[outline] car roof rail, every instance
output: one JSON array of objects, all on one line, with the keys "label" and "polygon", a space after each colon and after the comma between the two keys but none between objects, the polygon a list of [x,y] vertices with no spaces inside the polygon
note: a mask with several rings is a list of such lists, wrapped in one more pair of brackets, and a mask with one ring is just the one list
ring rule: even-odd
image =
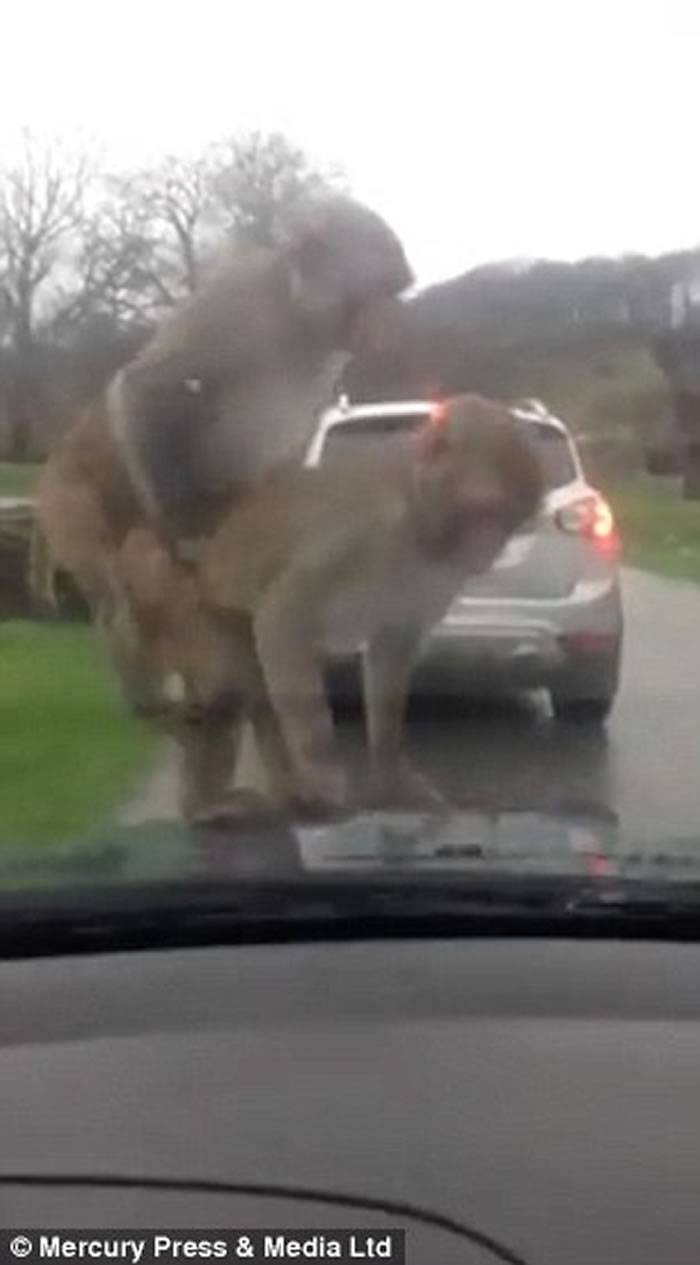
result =
[{"label": "car roof rail", "polygon": [[550,411],[542,401],[535,397],[522,397],[517,399],[512,403],[511,407],[537,415],[543,418],[551,416]]}]

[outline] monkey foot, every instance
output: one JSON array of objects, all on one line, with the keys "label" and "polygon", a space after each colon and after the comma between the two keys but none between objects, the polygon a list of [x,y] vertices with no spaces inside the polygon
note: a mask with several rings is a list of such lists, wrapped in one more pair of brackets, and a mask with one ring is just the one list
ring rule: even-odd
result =
[{"label": "monkey foot", "polygon": [[333,763],[309,767],[296,779],[288,793],[288,802],[290,811],[295,818],[308,821],[327,820],[347,815],[350,810],[348,783],[344,770]]},{"label": "monkey foot", "polygon": [[226,829],[238,824],[261,818],[277,818],[279,814],[270,800],[255,791],[242,788],[184,811],[188,825],[198,828],[206,828],[216,830]]},{"label": "monkey foot", "polygon": [[292,798],[288,803],[288,811],[293,820],[302,823],[319,824],[341,820],[350,816],[356,811],[355,806],[348,802],[341,805],[318,800],[313,801]]},{"label": "monkey foot", "polygon": [[446,808],[446,800],[436,786],[427,778],[409,765],[403,764],[400,768],[387,774],[377,774],[370,780],[369,793],[363,797],[367,805],[372,808],[401,808],[419,811],[434,811]]}]

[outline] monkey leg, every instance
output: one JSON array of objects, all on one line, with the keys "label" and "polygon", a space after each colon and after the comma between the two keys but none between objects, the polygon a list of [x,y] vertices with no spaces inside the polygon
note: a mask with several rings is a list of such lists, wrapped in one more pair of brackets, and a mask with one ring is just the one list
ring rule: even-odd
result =
[{"label": "monkey leg", "polygon": [[210,617],[212,629],[225,653],[224,673],[231,689],[238,692],[244,717],[250,724],[270,797],[284,806],[294,799],[294,783],[291,764],[275,713],[271,703],[255,646],[251,622],[248,615],[230,615]]},{"label": "monkey leg", "polygon": [[[255,650],[249,619],[245,616],[216,617],[203,612],[208,624],[210,654],[188,678],[185,719],[177,734],[183,753],[183,810],[187,816],[233,817],[266,807],[290,805],[294,799],[291,766],[267,692]],[[243,726],[250,723],[267,785],[268,798],[242,787],[231,792],[231,783],[239,761]]]},{"label": "monkey leg", "polygon": [[290,777],[275,735],[268,734],[266,717],[261,732],[260,717],[254,715],[250,717],[264,770],[272,791],[269,796],[250,788],[232,786],[240,757],[243,726],[248,716],[242,700],[237,703],[231,698],[225,707],[223,700],[199,714],[190,714],[177,727],[177,738],[181,748],[181,778],[180,799],[183,815],[193,823],[214,824],[249,816],[253,813],[270,812],[276,806],[287,807],[294,801],[289,789]]},{"label": "monkey leg", "polygon": [[180,790],[180,803],[183,816],[190,821],[213,819],[230,813],[231,786],[239,752],[243,715],[239,700],[232,698],[225,703],[221,699],[218,707],[212,706],[200,712],[189,712],[177,727],[176,735],[181,751]]},{"label": "monkey leg", "polygon": [[326,695],[324,678],[312,631],[307,625],[308,605],[301,590],[287,590],[282,585],[260,608],[254,622],[255,645],[265,682],[265,694],[274,710],[289,758],[293,777],[292,799],[299,811],[315,816],[338,812],[347,806],[348,788],[345,772],[337,760],[334,723]]},{"label": "monkey leg", "polygon": [[142,718],[167,722],[172,713],[180,711],[188,701],[188,679],[208,676],[209,691],[213,694],[216,674],[221,672],[222,652],[214,633],[201,608],[191,574],[180,565],[150,527],[141,525],[129,531],[115,558],[108,601],[102,601],[102,625],[125,696],[133,711]]},{"label": "monkey leg", "polygon": [[108,602],[97,609],[96,622],[107,645],[113,666],[125,701],[132,712],[141,719],[158,720],[166,714],[174,700],[168,698],[164,673],[156,660],[125,595],[115,598],[112,594]]},{"label": "monkey leg", "polygon": [[444,798],[428,779],[410,764],[405,754],[403,744],[406,712],[412,676],[422,637],[422,629],[414,627],[404,628],[383,628],[372,638],[363,655],[363,689],[370,763],[368,798],[371,804],[433,809],[444,804]]},{"label": "monkey leg", "polygon": [[[216,613],[210,617],[219,644],[226,647],[227,667],[225,671],[226,689],[213,695],[200,679],[192,684],[189,695],[191,701],[199,697],[202,715],[210,718],[199,735],[189,732],[186,743],[191,771],[202,770],[194,776],[204,795],[211,797],[212,791],[230,798],[223,781],[230,783],[232,768],[239,758],[241,729],[244,720],[250,723],[265,777],[270,801],[295,815],[316,816],[337,810],[345,802],[346,788],[343,772],[329,759],[319,758],[300,770],[289,748],[277,711],[273,705],[258,654],[251,621],[248,616]],[[235,748],[225,745],[233,740],[219,729],[219,738],[214,717],[222,705],[237,728]],[[224,761],[224,771],[217,779],[214,789],[208,781],[207,766],[211,758],[212,768]],[[241,796],[236,793],[233,805],[237,816]],[[298,716],[300,722],[308,728],[309,718]],[[215,750],[218,741],[223,745],[219,754]]]}]

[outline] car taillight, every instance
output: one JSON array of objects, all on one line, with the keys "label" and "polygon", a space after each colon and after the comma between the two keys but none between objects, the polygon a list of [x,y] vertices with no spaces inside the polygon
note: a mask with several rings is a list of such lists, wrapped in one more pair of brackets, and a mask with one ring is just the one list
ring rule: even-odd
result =
[{"label": "car taillight", "polygon": [[608,554],[616,553],[619,548],[619,538],[612,510],[604,498],[596,494],[585,497],[555,512],[555,520],[560,529],[570,534],[579,535],[588,539],[602,552]]}]

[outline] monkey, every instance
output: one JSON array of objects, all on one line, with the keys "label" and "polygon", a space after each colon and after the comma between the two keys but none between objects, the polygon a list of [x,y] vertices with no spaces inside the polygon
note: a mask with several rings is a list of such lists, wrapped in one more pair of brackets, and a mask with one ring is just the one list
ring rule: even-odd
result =
[{"label": "monkey", "polygon": [[414,279],[399,239],[378,215],[347,198],[335,197],[318,203],[289,228],[286,238],[273,250],[256,250],[221,265],[206,285],[168,319],[139,355],[117,374],[107,393],[107,410],[112,432],[141,502],[154,520],[162,523],[175,543],[207,532],[233,494],[254,485],[266,471],[303,455],[322,407],[330,403],[343,366],[351,354],[381,337],[380,327],[398,296]]},{"label": "monkey", "polygon": [[[156,542],[183,556],[209,531],[232,502],[278,466],[299,462],[345,358],[385,337],[401,293],[414,279],[402,246],[388,225],[374,212],[346,198],[328,198],[300,212],[282,241],[270,248],[253,251],[228,250],[192,298],[168,316],[140,353],[116,374],[101,397],[83,412],[49,457],[35,492],[35,523],[54,565],[74,575],[97,623],[108,638],[126,699],[135,712],[148,715],[163,706],[162,689],[118,580],[118,553],[129,531],[148,526]],[[35,573],[36,590],[50,591],[50,582]]]},{"label": "monkey", "polygon": [[189,698],[200,710],[181,715],[176,728],[184,752],[183,811],[188,817],[225,811],[241,721],[250,718],[267,770],[283,801],[302,813],[337,811],[349,802],[347,780],[335,754],[333,718],[324,692],[324,660],[328,654],[362,652],[364,706],[373,785],[381,795],[401,798],[410,779],[401,753],[404,715],[412,674],[424,638],[437,624],[470,576],[487,570],[514,531],[537,513],[543,489],[540,465],[520,425],[503,404],[472,395],[451,398],[416,435],[403,436],[382,450],[311,469],[279,469],[232,506],[193,564],[183,566],[155,543],[149,565],[143,539],[131,538],[121,557],[132,608],[144,619],[144,639],[159,646],[165,668],[190,680]]}]

